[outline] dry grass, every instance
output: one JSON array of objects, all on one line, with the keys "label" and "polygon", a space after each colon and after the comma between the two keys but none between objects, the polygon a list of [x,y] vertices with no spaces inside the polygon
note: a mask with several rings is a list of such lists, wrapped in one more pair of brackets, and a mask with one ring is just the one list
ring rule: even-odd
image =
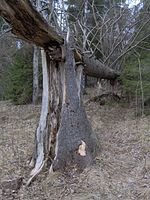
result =
[{"label": "dry grass", "polygon": [[[93,200],[91,199],[100,200],[150,200],[150,122],[150,117],[140,118],[134,118],[134,108],[124,108],[119,105],[107,106],[101,106],[97,103],[90,102],[86,107],[87,113],[92,125],[93,129],[97,133],[101,147],[101,151],[95,160],[95,164],[86,170],[82,174],[70,178],[58,173],[49,175],[45,172],[40,175],[34,183],[28,188],[23,185],[17,193],[10,193],[3,195],[1,194],[3,200],[7,199],[30,200],[28,199],[39,200],[55,200],[59,199],[68,200]],[[28,167],[27,162],[30,157],[33,148],[34,134],[37,125],[39,114],[39,106],[25,105],[27,106],[14,106],[7,102],[0,102],[0,148],[1,154],[0,161],[0,177],[2,182],[8,179],[12,179],[16,177],[23,176],[25,181],[30,170]]]}]

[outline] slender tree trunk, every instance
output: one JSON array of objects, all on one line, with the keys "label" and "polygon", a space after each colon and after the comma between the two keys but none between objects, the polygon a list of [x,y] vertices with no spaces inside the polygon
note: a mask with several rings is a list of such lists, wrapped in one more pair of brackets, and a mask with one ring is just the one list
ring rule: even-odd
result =
[{"label": "slender tree trunk", "polygon": [[42,103],[40,119],[38,127],[36,131],[35,138],[35,146],[33,156],[30,165],[33,166],[34,166],[34,168],[31,172],[31,177],[28,182],[27,184],[29,185],[32,180],[41,170],[43,168],[46,156],[46,155],[49,151],[49,127],[47,122],[50,120],[49,117],[49,100],[50,102],[49,95],[50,86],[49,83],[49,71],[47,65],[47,61],[46,54],[44,50],[41,50],[42,63],[43,81],[43,86]]},{"label": "slender tree trunk", "polygon": [[34,45],[33,61],[33,91],[32,102],[33,104],[37,104],[38,103],[39,91],[39,80],[38,76],[39,72],[39,49],[38,47]]}]

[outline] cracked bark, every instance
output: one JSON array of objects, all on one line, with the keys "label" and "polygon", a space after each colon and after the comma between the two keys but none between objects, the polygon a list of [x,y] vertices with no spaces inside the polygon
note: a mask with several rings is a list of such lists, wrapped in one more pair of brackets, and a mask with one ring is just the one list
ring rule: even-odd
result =
[{"label": "cracked bark", "polygon": [[[75,64],[72,51],[67,46],[66,51],[66,59],[64,67],[64,75],[63,102],[62,106],[60,126],[57,134],[56,145],[55,153],[56,153],[53,164],[53,170],[64,170],[66,167],[76,165],[77,169],[83,170],[87,166],[91,164],[94,153],[96,149],[96,138],[95,138],[90,125],[87,118],[86,114],[79,97],[78,92],[78,88],[76,78],[75,68]],[[82,144],[83,141],[85,145],[85,152],[86,152],[84,156],[78,153],[79,146]]]}]

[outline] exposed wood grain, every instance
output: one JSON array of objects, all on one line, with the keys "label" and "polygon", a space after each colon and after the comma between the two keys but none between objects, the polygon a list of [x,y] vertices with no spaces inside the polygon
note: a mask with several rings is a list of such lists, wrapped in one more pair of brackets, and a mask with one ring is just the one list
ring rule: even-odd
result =
[{"label": "exposed wood grain", "polygon": [[35,44],[39,46],[44,47],[53,46],[63,44],[63,39],[56,31],[53,27],[49,25],[46,21],[33,7],[29,0],[0,0],[0,15],[11,25],[12,29],[12,33],[16,35],[21,39],[26,40]]}]

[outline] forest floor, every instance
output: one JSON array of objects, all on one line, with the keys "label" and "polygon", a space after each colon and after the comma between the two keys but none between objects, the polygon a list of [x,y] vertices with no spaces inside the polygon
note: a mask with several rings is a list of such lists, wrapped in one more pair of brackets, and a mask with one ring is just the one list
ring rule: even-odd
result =
[{"label": "forest floor", "polygon": [[7,188],[7,186],[2,187],[5,181],[24,176],[23,183],[27,180],[30,170],[28,166],[28,161],[32,153],[34,140],[34,133],[36,129],[39,117],[40,106],[27,105],[19,106],[15,106],[7,101],[0,101],[0,177],[1,181],[0,194],[3,200],[17,199],[18,200],[72,200],[150,200],[150,116],[139,118],[135,117],[135,109],[130,107],[115,103],[110,105],[105,105],[101,106],[98,102],[91,102],[85,104],[86,111],[92,126],[98,137],[101,149],[95,160],[93,165],[77,176],[69,177],[59,173],[49,174],[46,171],[40,174],[36,180],[28,188],[23,184],[17,192]]}]

